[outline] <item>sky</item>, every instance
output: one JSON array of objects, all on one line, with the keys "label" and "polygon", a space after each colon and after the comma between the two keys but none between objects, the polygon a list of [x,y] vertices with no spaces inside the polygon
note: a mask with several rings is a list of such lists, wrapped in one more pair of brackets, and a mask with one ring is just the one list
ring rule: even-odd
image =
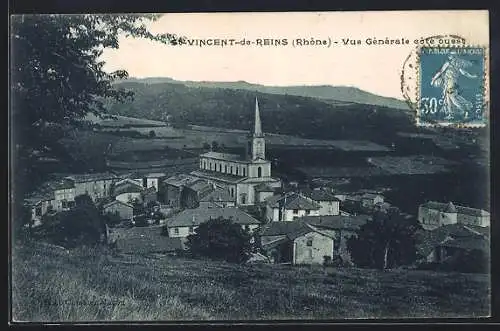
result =
[{"label": "sky", "polygon": [[[168,77],[179,80],[206,81],[245,81],[258,84],[283,86],[296,85],[318,85],[353,86],[375,94],[402,99],[400,88],[401,67],[406,58],[416,47],[413,40],[438,35],[458,35],[474,46],[488,46],[489,38],[488,11],[455,11],[329,12],[247,13],[166,13],[157,21],[148,24],[150,31],[157,33],[174,33],[192,39],[214,38],[257,41],[255,39],[288,39],[288,46],[240,46],[171,46],[147,40],[120,37],[120,48],[116,50],[107,49],[101,57],[106,63],[105,70],[126,69],[131,77]],[[409,45],[366,45],[366,38],[385,39],[409,39]],[[300,38],[332,41],[331,46],[293,46],[292,41]],[[344,45],[342,39],[361,40],[361,45]]]}]

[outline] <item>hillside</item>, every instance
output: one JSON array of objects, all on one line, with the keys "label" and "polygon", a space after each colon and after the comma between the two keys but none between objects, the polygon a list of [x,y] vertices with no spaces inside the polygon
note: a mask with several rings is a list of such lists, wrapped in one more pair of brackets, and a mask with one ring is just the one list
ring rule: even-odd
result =
[{"label": "hillside", "polygon": [[318,85],[280,86],[267,86],[258,84],[254,84],[243,81],[229,82],[189,81],[179,81],[166,77],[151,77],[147,78],[131,78],[126,81],[148,84],[173,83],[180,84],[190,87],[222,88],[255,91],[264,93],[318,98],[332,101],[373,105],[399,109],[408,110],[408,105],[402,100],[376,95],[354,87],[344,86]]},{"label": "hillside", "polygon": [[489,280],[487,275],[431,272],[406,270],[382,271],[349,268],[331,269],[269,265],[235,265],[219,262],[202,261],[171,257],[116,256],[94,249],[79,249],[71,251],[35,243],[23,246],[13,248],[12,292],[12,312],[14,321],[72,321],[209,320],[310,319],[385,318],[473,317],[489,315]]},{"label": "hillside", "polygon": [[268,133],[278,133],[317,139],[370,139],[378,136],[383,140],[396,134],[396,128],[410,132],[416,131],[412,114],[403,110],[365,104],[330,102],[315,98],[265,93],[223,88],[189,87],[181,84],[165,83],[146,84],[131,81],[117,84],[117,87],[132,90],[135,94],[134,101],[123,104],[109,103],[108,108],[111,114],[164,121],[169,114],[174,126],[181,127],[189,124],[246,130],[252,126],[255,98],[258,97],[263,125],[263,130]]}]

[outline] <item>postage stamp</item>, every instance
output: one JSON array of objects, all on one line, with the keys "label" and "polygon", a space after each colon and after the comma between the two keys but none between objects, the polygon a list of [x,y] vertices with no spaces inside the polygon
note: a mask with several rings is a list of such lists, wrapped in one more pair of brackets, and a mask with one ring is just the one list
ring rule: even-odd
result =
[{"label": "postage stamp", "polygon": [[420,79],[418,86],[418,91],[419,102],[417,112],[417,124],[422,125],[444,125],[485,126],[487,121],[484,80],[485,66],[485,49],[480,47],[422,47],[420,51],[419,64]]}]

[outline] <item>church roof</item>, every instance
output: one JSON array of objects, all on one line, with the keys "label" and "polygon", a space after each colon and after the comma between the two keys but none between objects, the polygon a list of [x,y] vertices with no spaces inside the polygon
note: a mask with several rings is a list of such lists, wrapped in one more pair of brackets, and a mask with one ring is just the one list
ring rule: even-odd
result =
[{"label": "church roof", "polygon": [[242,155],[236,154],[227,153],[215,152],[212,151],[201,154],[200,157],[205,157],[222,160],[233,161],[247,161]]},{"label": "church roof", "polygon": [[213,171],[201,170],[196,170],[191,172],[191,175],[194,176],[201,178],[209,179],[230,183],[238,183],[246,179],[245,177],[238,176],[230,174],[221,173]]},{"label": "church roof", "polygon": [[252,163],[267,163],[270,161],[262,159],[251,160],[247,159],[243,156],[238,154],[222,153],[209,151],[211,152],[207,152],[200,155],[200,158],[204,157],[223,161],[227,161],[243,163],[247,164]]}]

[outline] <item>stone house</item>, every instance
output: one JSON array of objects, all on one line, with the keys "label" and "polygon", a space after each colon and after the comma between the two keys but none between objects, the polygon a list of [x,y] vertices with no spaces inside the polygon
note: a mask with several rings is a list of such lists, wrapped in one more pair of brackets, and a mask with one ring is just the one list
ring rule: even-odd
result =
[{"label": "stone house", "polygon": [[265,218],[268,222],[289,221],[293,221],[303,216],[315,215],[319,215],[319,211],[321,207],[319,203],[315,202],[299,193],[293,192],[284,193],[286,194],[273,196],[267,199],[266,204]]},{"label": "stone house", "polygon": [[206,181],[190,175],[184,174],[178,174],[162,180],[159,185],[159,201],[173,208],[191,208],[196,207],[197,201],[197,193],[193,190],[188,188],[195,183],[206,184]]},{"label": "stone house", "polygon": [[102,209],[104,214],[108,213],[112,214],[116,214],[120,216],[121,220],[133,220],[133,206],[129,204],[119,200],[115,200],[103,205]]},{"label": "stone house", "polygon": [[347,240],[353,236],[357,236],[357,232],[361,226],[365,224],[371,220],[371,216],[367,215],[360,215],[353,216],[333,215],[309,216],[301,217],[300,221],[306,223],[315,228],[320,230],[334,238],[334,248],[333,255],[341,257],[344,262],[351,263],[351,258],[347,245]]},{"label": "stone house", "polygon": [[265,225],[259,232],[259,241],[262,252],[266,254],[273,263],[298,264],[322,264],[325,260],[325,256],[332,257],[334,250],[334,238],[330,235],[307,224],[302,222],[273,222]]},{"label": "stone house", "polygon": [[222,207],[235,207],[234,199],[232,199],[229,192],[226,188],[214,185],[209,188],[211,189],[200,194],[198,198],[199,200],[199,208]]},{"label": "stone house", "polygon": [[420,257],[420,262],[434,262],[441,263],[458,252],[461,251],[469,251],[478,250],[489,257],[490,243],[490,234],[489,227],[466,225],[455,223],[441,226],[431,230],[423,230],[418,233],[418,240],[417,251]]},{"label": "stone house", "polygon": [[320,205],[319,215],[340,215],[340,200],[331,193],[325,190],[319,189],[310,190],[302,191],[304,195]]},{"label": "stone house", "polygon": [[431,230],[444,225],[453,224],[461,224],[486,227],[490,225],[490,213],[483,210],[455,205],[451,202],[445,203],[429,201],[419,206],[418,213],[418,219],[419,221],[425,229]]},{"label": "stone house", "polygon": [[145,175],[145,188],[151,188],[151,187],[155,189],[155,191],[158,191],[160,181],[167,176],[163,173],[157,172],[159,173],[149,173]]},{"label": "stone house", "polygon": [[272,187],[265,183],[258,184],[255,188],[256,202],[257,200],[260,204],[265,203],[267,199],[273,196],[276,189]]},{"label": "stone house", "polygon": [[66,177],[66,179],[72,181],[74,186],[75,196],[77,196],[85,194],[89,195],[94,202],[98,199],[107,197],[111,196],[113,184],[121,179],[114,174],[108,173],[94,173],[92,174],[83,174],[73,175]]},{"label": "stone house", "polygon": [[167,228],[169,237],[180,237],[185,238],[189,235],[195,233],[196,228],[202,223],[206,222],[211,219],[216,219],[220,217],[231,220],[235,223],[241,225],[241,227],[251,233],[255,232],[261,224],[258,220],[242,210],[236,207],[218,207],[214,208],[205,208],[187,209],[174,216],[169,220],[167,222]]},{"label": "stone house", "polygon": [[361,205],[366,208],[371,208],[375,206],[376,204],[380,204],[384,202],[384,198],[383,196],[379,194],[369,193],[365,193],[361,195]]}]

